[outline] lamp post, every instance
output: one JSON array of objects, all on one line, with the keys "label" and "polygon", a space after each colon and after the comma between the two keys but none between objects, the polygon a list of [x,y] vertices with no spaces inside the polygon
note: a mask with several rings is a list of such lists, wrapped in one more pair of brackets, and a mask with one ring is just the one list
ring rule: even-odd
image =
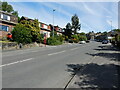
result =
[{"label": "lamp post", "polygon": [[111,32],[112,30],[112,20],[110,21],[111,23]]},{"label": "lamp post", "polygon": [[54,13],[55,9],[53,9],[53,38],[54,36]]}]

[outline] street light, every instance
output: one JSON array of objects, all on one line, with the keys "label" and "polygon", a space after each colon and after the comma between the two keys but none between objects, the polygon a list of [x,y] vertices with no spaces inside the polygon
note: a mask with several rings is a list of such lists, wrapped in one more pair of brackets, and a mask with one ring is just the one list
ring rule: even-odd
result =
[{"label": "street light", "polygon": [[55,9],[53,9],[53,38],[54,36],[54,13]]},{"label": "street light", "polygon": [[111,32],[112,30],[112,20],[110,21],[111,23]]}]

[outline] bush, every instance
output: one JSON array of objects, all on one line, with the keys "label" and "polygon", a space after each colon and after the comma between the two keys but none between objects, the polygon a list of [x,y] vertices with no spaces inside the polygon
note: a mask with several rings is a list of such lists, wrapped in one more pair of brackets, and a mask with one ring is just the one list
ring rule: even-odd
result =
[{"label": "bush", "polygon": [[21,24],[20,24],[16,25],[16,26],[11,33],[12,33],[13,37],[13,40],[19,43],[28,44],[26,43],[31,43],[32,42],[32,38],[30,30],[28,28]]},{"label": "bush", "polygon": [[79,36],[79,41],[87,41],[87,37],[85,36]]},{"label": "bush", "polygon": [[79,41],[78,35],[72,35],[72,39],[74,43],[78,43]]},{"label": "bush", "polygon": [[51,37],[47,39],[47,44],[50,45],[61,45],[63,43],[61,42],[55,38],[53,37]]},{"label": "bush", "polygon": [[63,36],[61,35],[60,35],[55,38],[61,42],[63,42],[65,40]]},{"label": "bush", "polygon": [[7,37],[2,37],[2,41],[7,41]]}]

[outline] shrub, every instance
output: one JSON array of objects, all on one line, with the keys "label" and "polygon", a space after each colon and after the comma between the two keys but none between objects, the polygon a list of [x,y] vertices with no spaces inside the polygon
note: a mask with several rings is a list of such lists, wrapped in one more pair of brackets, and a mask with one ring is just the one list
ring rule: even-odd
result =
[{"label": "shrub", "polygon": [[2,41],[7,41],[7,37],[2,37]]},{"label": "shrub", "polygon": [[47,39],[47,44],[50,45],[59,45],[63,43],[61,42],[55,38],[53,37],[51,37]]},{"label": "shrub", "polygon": [[78,35],[72,35],[72,39],[74,43],[78,43],[79,41]]},{"label": "shrub", "polygon": [[61,42],[62,42],[64,41],[64,37],[61,35],[60,35],[55,38]]},{"label": "shrub", "polygon": [[30,30],[23,25],[21,24],[20,24],[16,25],[16,26],[11,33],[12,33],[13,37],[13,40],[19,43],[28,44],[26,43],[31,43],[32,42],[32,38]]},{"label": "shrub", "polygon": [[85,36],[79,36],[79,41],[87,41],[87,37]]}]

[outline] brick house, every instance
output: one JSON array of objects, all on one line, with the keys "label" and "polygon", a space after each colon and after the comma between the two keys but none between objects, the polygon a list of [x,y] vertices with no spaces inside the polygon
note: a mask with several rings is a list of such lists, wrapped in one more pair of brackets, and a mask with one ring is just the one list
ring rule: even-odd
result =
[{"label": "brick house", "polygon": [[5,11],[0,11],[0,40],[2,37],[6,37],[8,33],[9,33],[13,30],[14,26],[18,23],[18,18],[10,13],[4,12]]},{"label": "brick house", "polygon": [[57,35],[62,35],[63,31],[63,29],[58,26],[54,26],[55,30],[56,32],[57,30]]},{"label": "brick house", "polygon": [[[53,26],[50,24],[48,25],[42,22],[39,22],[40,32],[42,34],[46,34],[46,38],[49,38],[50,37],[50,33],[53,29]],[[54,30],[58,32],[57,33],[58,35],[62,35],[63,30],[61,30],[63,29],[58,26],[54,26]],[[25,20],[29,21],[33,21],[34,20],[27,17],[22,16],[20,20],[20,21]]]},{"label": "brick house", "polygon": [[46,38],[49,38],[50,37],[51,27],[48,25],[44,23],[40,22],[40,29],[41,27],[40,33],[42,34],[46,34]]}]

